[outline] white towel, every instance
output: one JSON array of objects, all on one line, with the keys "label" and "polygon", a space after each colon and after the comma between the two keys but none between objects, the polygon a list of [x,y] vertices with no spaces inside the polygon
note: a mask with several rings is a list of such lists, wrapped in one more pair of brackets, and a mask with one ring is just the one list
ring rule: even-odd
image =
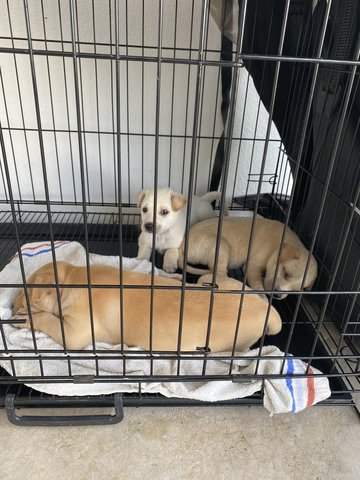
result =
[{"label": "white towel", "polygon": [[[313,367],[309,372],[316,377],[269,379],[264,380],[264,405],[271,413],[296,412],[331,396],[328,379]],[[142,383],[142,392],[159,393],[167,397],[186,398],[214,402],[246,397],[262,389],[263,380],[259,378],[248,382],[234,383],[230,380],[221,381]],[[27,329],[18,329],[10,325],[3,325],[7,349],[18,349],[22,352],[12,354],[13,362],[8,361],[6,353],[0,356],[0,365],[12,375],[14,366],[16,375],[25,379],[29,376],[41,376],[40,363],[35,354],[26,353],[34,349],[31,331]],[[110,394],[117,392],[138,392],[138,387],[138,383],[102,383],[84,384],[62,383],[41,383],[29,385],[33,388],[46,393],[65,396]],[[258,364],[257,372],[260,376],[264,374],[280,374],[284,358],[276,359],[271,357],[284,355],[276,346],[267,346],[262,349],[261,354],[265,358],[259,361],[246,358],[258,355],[258,348],[238,355],[242,357],[233,361],[232,375],[253,375]],[[61,347],[44,333],[35,332],[38,349],[59,350],[56,354],[63,357],[63,360],[45,360],[51,354],[42,354],[42,364],[44,376],[60,376],[69,377],[68,356],[61,352]],[[52,261],[50,242],[39,242],[25,245],[21,248],[27,277],[42,265]],[[59,241],[55,243],[57,261],[64,260],[76,265],[86,265],[85,249],[77,242]],[[71,375],[96,375],[95,359],[82,359],[82,356],[92,357],[91,351],[77,356],[81,359],[71,359]],[[97,361],[98,375],[103,376],[123,375],[123,360],[113,359],[111,354],[106,354],[106,359]],[[230,360],[210,360],[217,356],[230,356],[226,353],[209,354],[206,371],[207,375],[227,376],[229,372]],[[0,283],[23,283],[17,254],[0,274]],[[11,319],[11,304],[19,289],[3,288],[0,292],[0,319]],[[145,357],[140,359],[126,359],[126,376],[150,374],[150,359]],[[176,360],[159,360],[155,357],[153,361],[153,375],[167,376],[176,374],[178,365]],[[198,360],[181,360],[181,375],[200,375],[203,366],[202,355]],[[289,356],[285,360],[283,372],[289,375],[306,373],[306,364],[300,360],[294,359]],[[151,272],[151,263],[135,259],[123,258],[123,269],[147,273]],[[119,258],[115,257],[90,254],[90,264],[99,263],[119,267]],[[120,346],[97,343],[95,347],[119,354]],[[34,360],[15,360],[18,355],[34,356]],[[132,351],[139,355],[139,348],[127,348]],[[5,348],[0,335],[0,349]],[[156,274],[167,274],[156,269]]]}]

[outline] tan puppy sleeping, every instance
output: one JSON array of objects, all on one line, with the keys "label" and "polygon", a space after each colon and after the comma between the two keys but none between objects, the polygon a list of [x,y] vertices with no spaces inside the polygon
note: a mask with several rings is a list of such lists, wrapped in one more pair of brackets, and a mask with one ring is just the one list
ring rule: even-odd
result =
[{"label": "tan puppy sleeping", "polygon": [[[252,218],[224,217],[218,261],[218,275],[227,275],[227,270],[244,266],[247,262],[247,282],[252,289],[259,290],[272,290],[275,271],[284,225],[278,221],[260,218],[256,219],[250,258],[247,257],[252,222]],[[295,233],[287,228],[281,254],[274,289],[283,291],[300,290],[309,253]],[[191,227],[189,236],[188,257],[188,263],[207,265],[212,271],[214,266],[215,252],[218,224],[218,219],[208,219]],[[304,289],[311,289],[317,275],[317,264],[315,259],[312,255],[304,284]],[[186,266],[189,272],[201,275],[209,271]],[[183,267],[183,244],[179,252],[179,268]],[[280,293],[273,296],[281,300],[286,297],[287,293]]]},{"label": "tan puppy sleeping", "polygon": [[[67,349],[81,349],[92,343],[88,293],[87,288],[61,288],[61,301]],[[154,290],[152,350],[177,351],[181,290]],[[123,342],[129,346],[137,346],[149,350],[150,306],[150,289],[125,289],[123,291],[124,331]],[[121,342],[120,333],[120,296],[119,289],[92,288],[92,297],[95,341],[117,344]],[[204,347],[207,333],[210,291],[186,291],[182,333],[181,350],[192,351]],[[214,352],[231,350],[233,346],[234,336],[240,301],[240,294],[224,294],[215,294],[213,316],[209,348]],[[47,334],[63,346],[56,292],[55,288],[29,288],[29,294],[34,328]],[[235,350],[241,351],[251,346],[262,336],[268,305],[261,297],[255,294],[245,294],[239,330]],[[86,267],[77,267],[65,262],[58,262],[59,283],[68,284],[87,284]],[[119,285],[119,270],[109,266],[93,265],[91,269],[91,281],[93,285],[100,284]],[[30,276],[27,282],[37,284],[54,283],[53,264],[47,264],[39,269]],[[150,275],[123,270],[123,285],[150,285],[151,281]],[[13,306],[13,313],[19,318],[28,318],[25,325],[15,325],[20,328],[30,328],[24,292],[16,297]],[[281,319],[276,310],[271,306],[266,333],[273,336],[281,330]],[[225,279],[219,282],[219,289],[242,289],[242,283],[232,279]],[[173,279],[155,275],[155,284],[179,286],[179,282]],[[205,276],[200,282],[211,280]]]}]

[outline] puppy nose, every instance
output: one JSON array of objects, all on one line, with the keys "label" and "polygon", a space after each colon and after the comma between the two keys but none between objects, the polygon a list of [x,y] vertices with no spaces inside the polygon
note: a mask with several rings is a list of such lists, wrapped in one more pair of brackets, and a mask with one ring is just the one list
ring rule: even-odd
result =
[{"label": "puppy nose", "polygon": [[152,232],[153,228],[153,223],[151,222],[147,222],[149,223],[145,223],[145,228],[148,232]]}]

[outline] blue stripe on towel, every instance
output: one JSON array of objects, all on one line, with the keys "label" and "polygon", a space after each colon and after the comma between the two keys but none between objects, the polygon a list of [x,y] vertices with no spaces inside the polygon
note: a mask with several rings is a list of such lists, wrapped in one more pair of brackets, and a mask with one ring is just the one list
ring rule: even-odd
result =
[{"label": "blue stripe on towel", "polygon": [[[52,251],[52,250],[51,246],[49,249],[43,250],[33,253],[26,253],[22,252],[22,256],[31,257],[33,257],[42,254],[47,253]],[[56,249],[66,244],[67,243],[61,243],[63,244],[56,245],[55,244],[54,249]]]},{"label": "blue stripe on towel", "polygon": [[[290,392],[292,399],[292,407],[291,411],[293,414],[296,410],[295,400],[294,396],[294,392],[291,378],[286,378],[286,384]],[[294,366],[293,361],[290,357],[287,361],[288,368],[287,373],[288,374],[292,375],[294,372]]]}]

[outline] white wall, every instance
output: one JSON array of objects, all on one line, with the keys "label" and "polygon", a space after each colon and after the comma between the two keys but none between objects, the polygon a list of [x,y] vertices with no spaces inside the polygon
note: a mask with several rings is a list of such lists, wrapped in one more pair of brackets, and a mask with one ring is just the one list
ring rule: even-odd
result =
[{"label": "white wall", "polygon": [[[81,201],[81,190],[73,63],[72,58],[35,55],[35,62],[47,171],[51,200]],[[45,199],[29,55],[0,53],[3,90],[0,94],[0,116],[4,131],[7,156],[10,166],[14,196],[24,200]],[[88,132],[82,138],[87,171],[87,201],[115,203],[117,193],[116,178],[115,109],[115,61],[82,59],[78,61],[82,128]],[[123,203],[135,202],[137,190],[153,185],[155,142],[156,82],[157,62],[120,61],[122,196]],[[161,69],[159,164],[159,185],[169,185],[176,190],[186,192],[188,179],[192,140],[183,136],[192,136],[197,66],[163,63]],[[268,116],[245,69],[241,69],[234,127],[234,139],[232,145],[227,197],[244,194],[249,185],[249,193],[256,193],[257,182],[248,184],[249,174],[256,181],[262,159]],[[216,103],[219,74],[218,67],[206,66],[204,74],[197,159],[196,191],[202,193],[207,190],[209,173],[218,142],[206,137],[219,136],[222,130],[220,118],[220,92]],[[126,1],[120,1],[120,54],[156,57],[158,38],[158,0],[145,0],[144,25],[144,43],[148,48],[142,49],[142,0],[130,0],[126,11]],[[199,42],[201,1],[194,2],[192,38],[191,31],[192,0],[166,0],[164,3],[162,57],[173,58],[174,51],[175,8],[178,3],[176,27],[176,59],[189,58],[189,46],[194,49],[191,58],[196,60]],[[95,2],[95,31],[98,53],[110,53],[110,34],[114,43],[114,1],[103,0]],[[79,37],[81,43],[80,52],[94,52],[94,37],[92,1],[77,1]],[[48,44],[48,49],[58,51],[62,50],[58,2],[54,0],[43,0],[47,40],[56,40]],[[13,36],[23,40],[15,40],[14,47],[27,48],[26,27],[22,0],[9,1]],[[34,49],[44,50],[44,28],[40,0],[30,0],[31,37]],[[281,144],[276,129],[272,126],[265,168],[266,180],[275,173]],[[218,60],[221,34],[210,17],[207,49],[216,51],[207,55],[207,59]],[[12,47],[6,0],[0,0],[0,19],[1,35],[10,39],[0,40],[0,47]],[[63,40],[71,42],[69,1],[60,1]],[[270,191],[272,186],[265,181],[261,191]],[[4,186],[0,182],[0,197],[5,198]],[[71,51],[71,43],[67,43],[64,50]],[[19,88],[17,84],[15,67],[18,69]],[[284,169],[283,175],[289,176],[289,171]],[[23,114],[20,107],[20,96],[23,107]]]}]

